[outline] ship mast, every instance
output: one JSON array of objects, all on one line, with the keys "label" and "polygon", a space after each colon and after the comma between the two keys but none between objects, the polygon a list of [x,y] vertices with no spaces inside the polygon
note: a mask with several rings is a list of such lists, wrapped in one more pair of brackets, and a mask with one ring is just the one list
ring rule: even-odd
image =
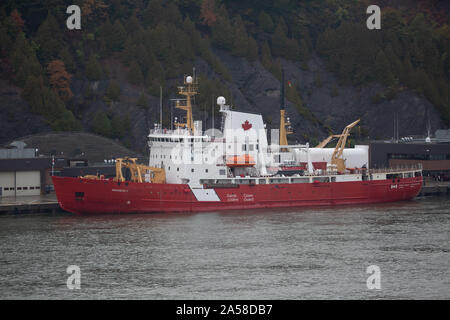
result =
[{"label": "ship mast", "polygon": [[194,130],[194,125],[192,111],[192,107],[191,98],[198,93],[198,88],[196,79],[194,83],[194,77],[188,76],[184,78],[184,86],[178,87],[178,93],[186,97],[185,103],[184,104],[177,100],[176,103],[176,108],[181,109],[186,111],[186,123],[174,123],[178,127],[187,127],[192,133]]},{"label": "ship mast", "polygon": [[[284,70],[282,70],[281,92],[280,116],[279,142],[280,146],[286,146],[288,145],[287,136],[289,134],[293,134],[291,126],[290,128],[290,123],[289,118],[286,118],[285,107],[285,93],[284,74]],[[287,148],[281,148],[280,151],[285,152],[287,152]]]}]

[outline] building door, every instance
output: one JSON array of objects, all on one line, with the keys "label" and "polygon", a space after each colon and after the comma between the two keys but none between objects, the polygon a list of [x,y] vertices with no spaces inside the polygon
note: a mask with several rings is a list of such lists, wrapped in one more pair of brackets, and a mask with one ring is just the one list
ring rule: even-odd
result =
[{"label": "building door", "polygon": [[17,171],[16,174],[16,195],[21,196],[40,195],[41,192],[40,187],[40,171]]},{"label": "building door", "polygon": [[0,172],[0,190],[1,188],[0,196],[6,197],[7,196],[15,196],[15,173],[13,172]]}]

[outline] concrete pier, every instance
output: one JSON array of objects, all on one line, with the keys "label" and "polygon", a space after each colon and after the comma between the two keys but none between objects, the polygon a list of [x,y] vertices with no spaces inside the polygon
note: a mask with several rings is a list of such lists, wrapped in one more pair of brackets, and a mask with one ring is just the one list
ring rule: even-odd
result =
[{"label": "concrete pier", "polygon": [[55,194],[48,194],[50,195],[30,196],[8,197],[0,197],[0,214],[23,213],[50,213],[63,212],[59,205]]},{"label": "concrete pier", "polygon": [[421,196],[438,195],[450,195],[450,181],[425,181],[419,195]]}]

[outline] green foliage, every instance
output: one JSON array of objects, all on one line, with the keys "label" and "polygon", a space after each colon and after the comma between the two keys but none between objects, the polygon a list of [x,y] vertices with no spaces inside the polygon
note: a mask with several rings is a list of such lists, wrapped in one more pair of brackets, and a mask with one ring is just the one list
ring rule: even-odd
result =
[{"label": "green foliage", "polygon": [[262,46],[261,49],[261,62],[263,66],[267,69],[269,69],[272,63],[272,57],[270,48],[267,42],[268,41],[265,41]]},{"label": "green foliage", "polygon": [[232,51],[231,51],[233,55],[241,57],[245,57],[247,55],[248,47],[248,38],[244,23],[243,22],[240,16],[239,16],[235,19],[234,24],[235,28],[232,46]]},{"label": "green foliage", "polygon": [[[23,93],[34,112],[44,115],[54,128],[72,127],[76,125],[63,102],[55,96],[48,87],[48,76],[42,66],[55,59],[62,59],[67,70],[78,78],[86,77],[92,81],[110,78],[98,59],[119,58],[129,71],[127,75],[130,83],[145,87],[145,93],[159,96],[159,86],[173,86],[173,79],[191,71],[197,58],[206,61],[222,81],[233,81],[230,73],[213,52],[212,47],[226,50],[233,55],[253,61],[257,60],[277,78],[281,79],[280,57],[298,62],[305,70],[313,53],[317,53],[326,61],[328,69],[336,74],[342,83],[360,86],[376,80],[386,86],[375,100],[382,101],[390,99],[405,87],[413,89],[434,104],[446,121],[450,124],[450,89],[448,80],[450,75],[450,30],[447,19],[434,19],[437,13],[432,8],[421,13],[407,1],[403,3],[405,10],[399,10],[400,1],[392,1],[383,11],[382,30],[369,31],[365,26],[367,4],[363,1],[332,0],[320,1],[263,0],[254,5],[244,1],[215,1],[217,21],[209,25],[202,24],[200,17],[201,0],[185,0],[113,1],[87,18],[82,31],[66,32],[63,19],[66,5],[59,0],[55,0],[50,7],[17,5],[26,24],[21,27],[10,18],[11,4],[0,5],[0,57],[6,66],[2,71],[6,78],[25,88]],[[209,84],[204,88],[208,94],[226,90],[224,83],[218,80],[208,80]],[[299,94],[290,92],[289,96],[301,113],[308,114]],[[120,93],[106,92],[107,101],[116,101],[120,98]],[[316,87],[322,87],[322,82],[318,73],[314,80]],[[205,98],[204,104],[210,105],[210,97]],[[121,136],[121,130],[109,136]],[[331,88],[330,96],[339,93]],[[113,123],[114,117],[109,114],[108,120]]]},{"label": "green foliage", "polygon": [[218,107],[215,102],[215,98],[219,96],[224,96],[229,103],[230,101],[230,94],[229,90],[220,80],[216,79],[209,79],[206,74],[199,74],[199,94],[196,100],[198,106],[200,110],[205,111],[210,115],[212,106],[213,104],[215,109],[216,107],[215,114],[216,116],[218,113]]},{"label": "green foliage", "polygon": [[62,131],[69,131],[78,130],[82,127],[74,117],[72,112],[66,109],[64,103],[53,90],[45,86],[42,77],[36,77],[32,75],[27,78],[22,95],[22,97],[30,104],[31,110],[34,113],[42,115],[47,119],[53,130]]},{"label": "green foliage", "polygon": [[303,101],[299,92],[295,86],[290,87],[286,85],[286,99],[294,103],[297,110],[304,118],[314,122],[318,121],[316,119],[311,112],[306,106]]},{"label": "green foliage", "polygon": [[88,62],[86,63],[85,72],[86,75],[89,80],[93,81],[97,81],[102,79],[103,77],[103,72],[102,68],[95,55],[91,55],[89,58]]},{"label": "green foliage", "polygon": [[99,29],[99,34],[97,38],[101,39],[104,44],[104,50],[103,54],[106,55],[113,52],[122,50],[125,44],[127,34],[120,20],[116,20],[113,25],[108,19]]},{"label": "green foliage", "polygon": [[98,111],[95,115],[91,123],[91,128],[94,133],[107,137],[111,137],[112,135],[113,130],[111,122],[107,115],[104,111]]},{"label": "green foliage", "polygon": [[57,119],[51,123],[51,126],[53,130],[58,131],[78,131],[82,129],[82,127],[80,123],[75,118],[72,112],[68,110],[64,110],[60,118]]},{"label": "green foliage", "polygon": [[22,87],[26,84],[26,80],[31,76],[39,77],[42,73],[42,68],[38,61],[34,59],[29,59],[31,60],[25,60],[25,61],[22,65],[17,73],[16,78],[16,82],[18,86]]},{"label": "green foliage", "polygon": [[59,56],[59,58],[63,61],[67,71],[70,73],[74,73],[76,70],[76,66],[75,62],[71,53],[67,47],[65,47],[60,51]]},{"label": "green foliage", "polygon": [[294,60],[298,60],[300,56],[300,48],[297,41],[293,39],[288,38],[286,31],[287,27],[286,27],[283,19],[280,20],[272,37],[272,53],[274,56],[283,57],[287,59]]},{"label": "green foliage", "polygon": [[111,80],[109,83],[109,84],[106,91],[106,97],[110,99],[112,101],[120,101],[120,97],[121,91],[120,87],[115,81]]},{"label": "green foliage", "polygon": [[130,67],[129,71],[128,72],[128,81],[133,84],[136,85],[143,85],[144,83],[144,77],[138,63],[137,62],[133,62]]},{"label": "green foliage", "polygon": [[148,106],[148,101],[147,97],[144,92],[141,92],[141,93],[136,103],[136,106],[138,106],[144,109],[148,109],[149,105]]},{"label": "green foliage", "polygon": [[64,43],[62,35],[61,30],[64,30],[62,26],[60,26],[55,18],[52,14],[48,14],[47,18],[40,26],[35,37],[36,41],[39,45],[39,50],[38,55],[43,61],[45,66],[50,60],[57,58],[58,54],[64,46]]},{"label": "green foliage", "polygon": [[111,137],[116,138],[123,138],[130,131],[131,127],[131,122],[129,118],[128,114],[123,117],[117,114],[111,119]]},{"label": "green foliage", "polygon": [[261,29],[265,32],[272,33],[274,30],[274,24],[271,18],[267,13],[263,11],[263,12],[260,13],[258,17],[258,24]]},{"label": "green foliage", "polygon": [[217,20],[213,27],[211,32],[212,44],[217,47],[227,50],[231,50],[233,45],[233,35],[234,37],[233,27],[228,16],[227,10],[223,7],[219,16],[218,14]]}]

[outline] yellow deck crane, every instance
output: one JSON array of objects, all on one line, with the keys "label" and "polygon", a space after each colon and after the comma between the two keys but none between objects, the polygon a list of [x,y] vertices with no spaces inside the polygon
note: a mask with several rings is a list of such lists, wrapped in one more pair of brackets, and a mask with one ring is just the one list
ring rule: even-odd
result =
[{"label": "yellow deck crane", "polygon": [[116,159],[116,176],[114,180],[117,181],[124,182],[125,178],[122,172],[122,168],[129,168],[131,175],[130,181],[142,183],[142,182],[161,183],[165,183],[166,180],[165,169],[163,168],[150,167],[145,165],[139,164],[136,163],[137,158],[120,158]]},{"label": "yellow deck crane", "polygon": [[315,148],[324,148],[329,142],[335,138],[338,138],[342,136],[340,135],[331,135],[329,136],[317,145]]},{"label": "yellow deck crane", "polygon": [[350,130],[360,122],[360,118],[354,122],[346,126],[340,136],[337,144],[332,155],[331,162],[332,165],[336,165],[337,171],[340,173],[345,173],[346,169],[345,160],[342,156],[345,148],[348,136],[349,136]]}]

